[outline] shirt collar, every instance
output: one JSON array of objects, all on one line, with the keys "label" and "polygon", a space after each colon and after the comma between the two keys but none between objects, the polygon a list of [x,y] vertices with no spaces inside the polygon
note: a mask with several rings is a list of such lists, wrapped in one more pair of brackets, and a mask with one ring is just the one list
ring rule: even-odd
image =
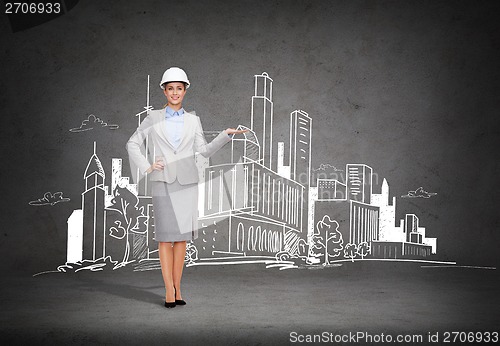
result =
[{"label": "shirt collar", "polygon": [[169,118],[175,116],[180,116],[184,114],[184,109],[182,108],[177,111],[175,111],[168,106],[166,108],[166,117]]}]

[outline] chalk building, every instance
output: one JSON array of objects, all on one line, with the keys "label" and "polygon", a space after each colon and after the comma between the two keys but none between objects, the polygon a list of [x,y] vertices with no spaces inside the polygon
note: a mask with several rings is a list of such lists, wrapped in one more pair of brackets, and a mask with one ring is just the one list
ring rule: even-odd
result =
[{"label": "chalk building", "polygon": [[260,144],[260,152],[259,157],[262,161],[262,165],[271,169],[272,169],[273,141],[273,112],[272,89],[272,85],[273,81],[265,71],[260,75],[255,75],[254,78],[254,94],[252,97],[250,127],[258,140]]},{"label": "chalk building", "polygon": [[310,186],[311,168],[311,150],[312,128],[312,120],[307,113],[301,110],[295,110],[290,115],[290,152],[289,156],[290,160],[290,179],[297,181],[303,185]]},{"label": "chalk building", "polygon": [[317,186],[310,188],[309,202],[311,203],[309,218],[313,217],[314,221],[309,220],[308,226],[309,234],[314,232],[315,224],[327,214],[331,220],[337,220],[344,244],[350,243],[356,245],[366,242],[369,246],[370,252],[369,256],[377,258],[424,258],[436,254],[437,238],[426,238],[425,228],[419,226],[419,218],[414,214],[406,214],[397,227],[395,222],[396,200],[394,196],[390,204],[389,183],[384,178],[380,194],[372,193],[372,168],[364,164],[346,164],[346,185],[335,179],[317,179]]},{"label": "chalk building", "polygon": [[[284,240],[286,232],[302,233],[303,202],[304,187],[295,181],[280,176],[266,167],[255,162],[246,163],[228,164],[207,167],[205,175],[205,196],[203,218],[200,219],[202,231],[199,235],[201,240],[197,242],[200,257],[211,255],[211,251],[246,252],[257,252],[265,254],[280,252],[285,246]],[[227,225],[229,232],[227,239],[227,247],[221,248],[219,242],[214,239],[225,235],[227,231],[221,232]],[[218,224],[218,234],[204,228],[215,222]]]},{"label": "chalk building", "polygon": [[78,209],[73,211],[67,221],[67,230],[68,234],[67,243],[67,263],[75,263],[83,259],[83,212],[81,209]]},{"label": "chalk building", "polygon": [[374,241],[372,244],[372,256],[378,258],[425,258],[437,253],[437,238],[427,238],[425,234],[425,227],[419,227],[419,218],[414,214],[406,214],[404,219],[400,219],[400,226],[395,228],[391,238],[381,241]]},{"label": "chalk building", "polygon": [[349,242],[358,245],[363,242],[369,243],[378,240],[379,236],[379,207],[364,203],[351,200],[349,213],[350,215],[350,231]]},{"label": "chalk building", "polygon": [[385,178],[382,184],[381,194],[372,194],[372,204],[377,205],[380,209],[380,219],[379,239],[372,242],[371,251],[372,256],[378,258],[425,258],[437,253],[437,238],[427,238],[425,232],[425,228],[419,226],[419,218],[414,214],[406,214],[404,219],[401,219],[399,226],[395,225],[396,200],[394,196],[392,200],[392,206],[389,202],[389,186]]},{"label": "chalk building", "polygon": [[336,179],[330,179],[318,178],[317,181],[318,196],[318,200],[328,200],[343,201],[347,200],[347,186]]},{"label": "chalk building", "polygon": [[308,189],[310,188],[311,170],[311,155],[312,149],[311,145],[312,139],[312,118],[305,112],[301,110],[296,110],[290,113],[290,152],[289,156],[290,168],[290,179],[300,183],[304,188],[304,192],[300,197],[303,201],[303,207],[300,212],[302,213],[301,218],[302,222],[301,229],[307,229],[307,217],[309,208],[308,193]]},{"label": "chalk building", "polygon": [[263,164],[260,155],[260,146],[259,141],[254,131],[247,127],[240,124],[237,128],[239,130],[249,130],[247,132],[233,136],[233,140],[231,142],[231,159],[230,163],[234,164],[244,162],[242,163],[253,162]]},{"label": "chalk building", "polygon": [[367,204],[371,204],[372,186],[372,168],[364,164],[346,164],[348,199],[360,202]]},{"label": "chalk building", "polygon": [[[210,257],[218,253],[258,254],[273,255],[289,246],[288,240],[307,239],[307,198],[310,173],[311,147],[311,119],[304,111],[293,111],[290,116],[290,166],[284,166],[284,144],[278,145],[278,150],[273,150],[273,122],[272,79],[265,72],[254,77],[255,84],[249,128],[239,124],[238,128],[251,130],[243,134],[234,136],[230,146],[231,153],[223,152],[231,158],[230,162],[213,164],[205,169],[203,190],[199,199],[204,201],[201,213],[199,239],[195,242],[200,257]],[[300,176],[303,182],[297,181]],[[220,243],[228,245],[221,247]]]},{"label": "chalk building", "polygon": [[[335,179],[327,179],[317,178],[317,194],[311,201],[314,206],[314,219],[316,223],[326,215],[332,220],[337,221],[344,244],[350,243],[357,245],[363,242],[369,243],[374,240],[378,240],[379,228],[379,207],[351,199],[353,195],[347,193],[348,185],[342,183]],[[364,170],[371,172],[371,167],[365,166]],[[370,196],[365,196],[364,199],[369,200]]]},{"label": "chalk building", "polygon": [[290,174],[291,174],[289,165],[285,165],[284,162],[285,151],[284,142],[278,142],[277,151],[277,170],[276,172],[281,176],[285,178],[290,179]]},{"label": "chalk building", "polygon": [[96,154],[95,141],[94,144],[94,152],[88,163],[84,173],[85,189],[82,195],[83,225],[83,259],[94,260],[104,257],[106,253],[106,245],[105,214],[104,210],[105,206],[105,190],[104,186],[105,174],[101,162]]},{"label": "chalk building", "polygon": [[389,187],[386,179],[384,178],[382,185],[380,194],[375,194],[373,193],[371,198],[372,202],[371,204],[379,207],[380,212],[379,217],[379,240],[384,241],[389,241],[394,240],[403,241],[403,239],[394,239],[398,237],[394,235],[395,231],[395,223],[396,201],[395,197],[392,198],[392,205],[389,201]]}]

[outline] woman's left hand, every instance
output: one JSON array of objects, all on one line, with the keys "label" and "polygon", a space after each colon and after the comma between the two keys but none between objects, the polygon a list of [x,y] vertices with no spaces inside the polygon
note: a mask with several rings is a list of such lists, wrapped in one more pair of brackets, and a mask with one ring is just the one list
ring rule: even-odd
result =
[{"label": "woman's left hand", "polygon": [[248,132],[248,129],[244,130],[238,130],[233,128],[230,128],[226,129],[227,134],[230,135],[235,134],[239,134],[243,133]]}]

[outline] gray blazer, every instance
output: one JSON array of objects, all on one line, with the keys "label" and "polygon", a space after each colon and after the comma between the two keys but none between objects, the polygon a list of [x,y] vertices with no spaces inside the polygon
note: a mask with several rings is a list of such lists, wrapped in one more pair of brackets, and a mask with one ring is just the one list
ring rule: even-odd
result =
[{"label": "gray blazer", "polygon": [[[153,170],[150,174],[150,181],[163,181],[170,183],[177,179],[180,184],[196,183],[199,179],[198,170],[195,161],[195,152],[198,152],[205,157],[209,157],[227,143],[231,141],[231,137],[223,130],[213,141],[207,144],[203,132],[200,118],[194,114],[186,112],[184,114],[184,122],[181,142],[177,149],[169,142],[166,130],[165,108],[151,111],[127,142],[126,146],[129,156],[131,167],[137,167],[141,175],[145,175],[146,170],[152,165],[141,152],[141,147],[148,135],[155,149],[155,157],[163,156],[165,165],[162,171]],[[135,172],[133,168],[132,172],[133,176]]]}]

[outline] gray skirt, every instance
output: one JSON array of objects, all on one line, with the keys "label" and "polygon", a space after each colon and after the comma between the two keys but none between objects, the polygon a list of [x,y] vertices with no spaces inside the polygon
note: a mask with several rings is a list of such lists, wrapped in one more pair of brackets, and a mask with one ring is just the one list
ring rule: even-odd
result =
[{"label": "gray skirt", "polygon": [[171,242],[195,240],[198,236],[197,226],[198,220],[198,183],[182,185],[176,180],[172,183],[168,183],[160,181],[151,181],[151,192],[153,205],[154,219],[154,240],[158,242]]}]

